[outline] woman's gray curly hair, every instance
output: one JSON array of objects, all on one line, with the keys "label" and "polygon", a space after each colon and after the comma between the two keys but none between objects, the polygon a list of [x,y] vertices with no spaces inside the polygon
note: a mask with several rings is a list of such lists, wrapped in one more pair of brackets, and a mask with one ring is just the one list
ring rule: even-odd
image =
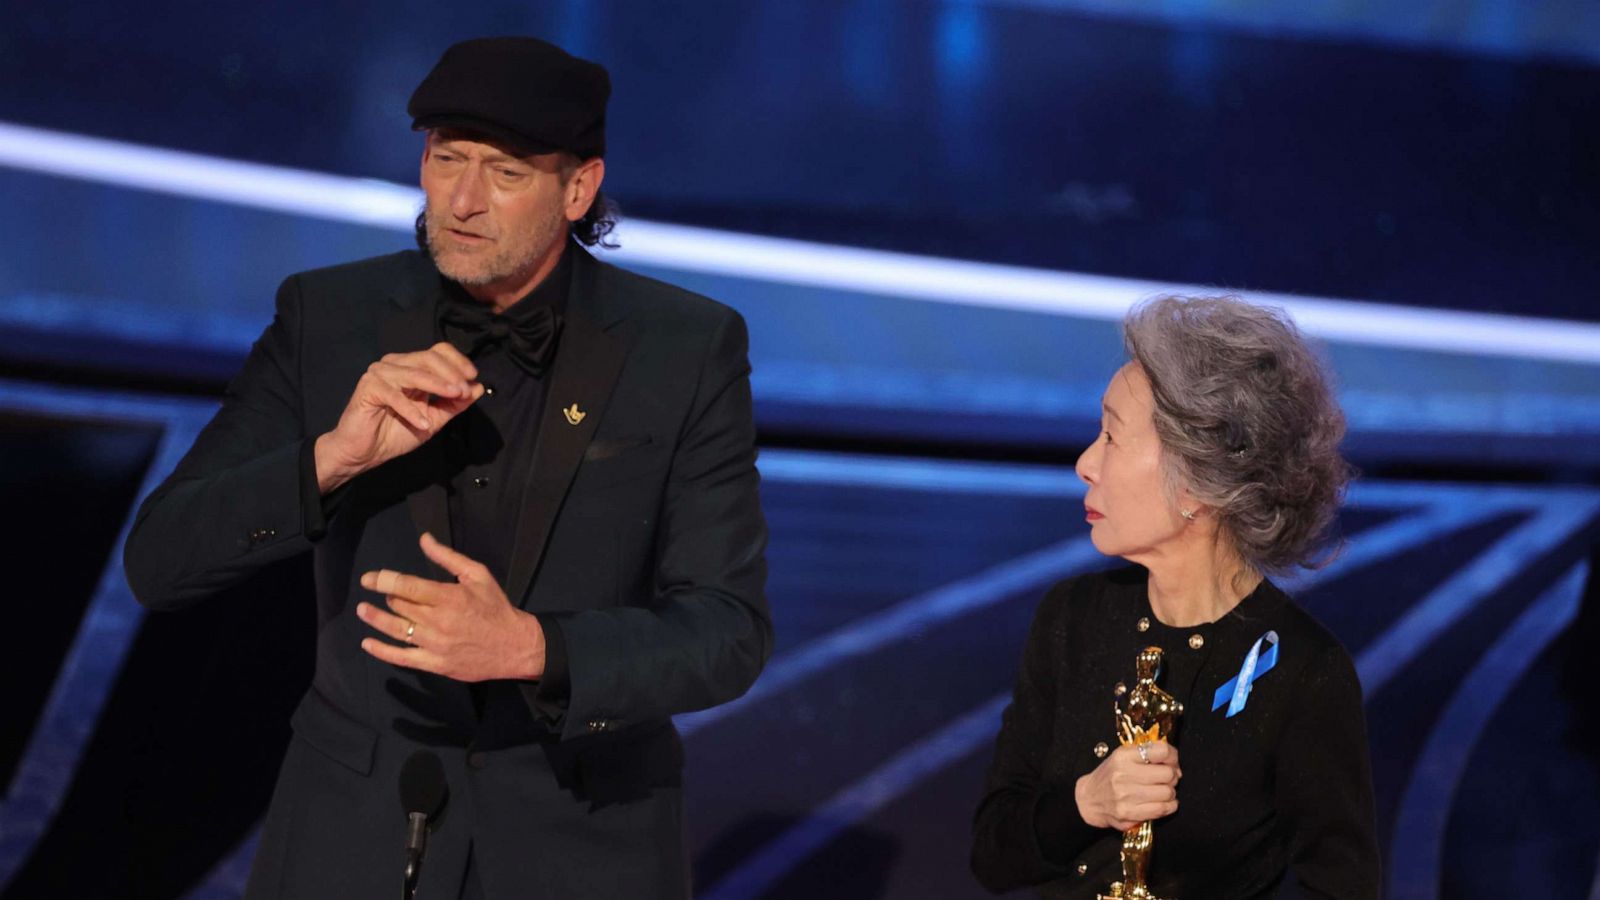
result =
[{"label": "woman's gray curly hair", "polygon": [[1185,486],[1195,499],[1214,510],[1221,530],[1246,563],[1263,572],[1282,572],[1297,566],[1316,568],[1330,557],[1320,553],[1347,484],[1354,473],[1338,450],[1346,426],[1322,362],[1283,311],[1255,306],[1231,296],[1197,297],[1161,296],[1134,306],[1123,323],[1124,340],[1130,358],[1143,369],[1154,394],[1154,423],[1162,445],[1170,484]]}]

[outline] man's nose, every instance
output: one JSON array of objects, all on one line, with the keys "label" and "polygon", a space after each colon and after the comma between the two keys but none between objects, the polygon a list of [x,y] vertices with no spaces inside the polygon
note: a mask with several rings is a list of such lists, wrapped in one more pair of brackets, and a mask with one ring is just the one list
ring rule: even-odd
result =
[{"label": "man's nose", "polygon": [[476,164],[470,164],[462,172],[453,187],[450,200],[451,213],[459,220],[465,220],[486,210],[486,191],[483,181],[483,170]]}]

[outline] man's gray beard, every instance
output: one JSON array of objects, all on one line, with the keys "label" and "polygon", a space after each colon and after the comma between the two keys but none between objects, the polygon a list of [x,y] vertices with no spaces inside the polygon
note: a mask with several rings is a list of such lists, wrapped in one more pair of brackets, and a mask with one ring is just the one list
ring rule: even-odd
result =
[{"label": "man's gray beard", "polygon": [[472,267],[475,271],[460,268],[447,257],[443,260],[436,247],[438,239],[438,229],[430,212],[424,209],[424,219],[428,253],[439,273],[461,285],[477,287],[495,284],[533,267],[542,254],[546,244],[537,240],[522,259],[513,259],[509,256],[516,249],[512,247],[503,248],[497,255],[481,261],[480,265]]},{"label": "man's gray beard", "polygon": [[434,217],[424,214],[423,222],[427,224],[427,256],[434,261],[434,266],[438,272],[454,282],[471,287],[483,287],[516,273],[517,267],[508,265],[499,258],[486,259],[481,266],[461,267],[459,259],[438,252],[438,228],[434,223]]}]

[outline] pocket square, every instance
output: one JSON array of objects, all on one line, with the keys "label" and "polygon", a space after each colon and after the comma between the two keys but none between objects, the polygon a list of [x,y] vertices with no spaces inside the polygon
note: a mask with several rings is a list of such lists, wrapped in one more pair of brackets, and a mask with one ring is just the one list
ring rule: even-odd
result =
[{"label": "pocket square", "polygon": [[606,459],[617,456],[627,451],[649,445],[654,441],[650,435],[609,439],[597,438],[591,441],[585,451],[584,460],[591,461]]}]

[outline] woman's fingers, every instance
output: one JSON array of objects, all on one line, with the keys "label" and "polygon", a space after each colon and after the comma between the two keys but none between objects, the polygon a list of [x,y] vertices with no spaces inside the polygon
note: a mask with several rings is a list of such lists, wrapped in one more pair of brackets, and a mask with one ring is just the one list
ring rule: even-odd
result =
[{"label": "woman's fingers", "polygon": [[1163,803],[1147,804],[1134,808],[1127,814],[1129,818],[1116,817],[1110,824],[1115,829],[1125,831],[1137,826],[1146,821],[1152,821],[1169,816],[1176,812],[1179,806],[1176,800]]}]

